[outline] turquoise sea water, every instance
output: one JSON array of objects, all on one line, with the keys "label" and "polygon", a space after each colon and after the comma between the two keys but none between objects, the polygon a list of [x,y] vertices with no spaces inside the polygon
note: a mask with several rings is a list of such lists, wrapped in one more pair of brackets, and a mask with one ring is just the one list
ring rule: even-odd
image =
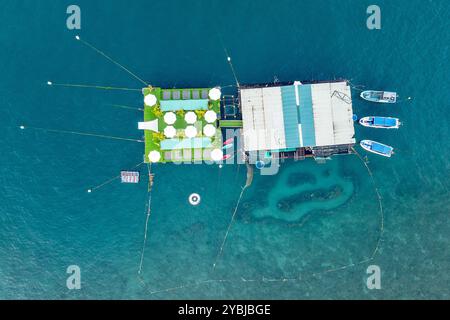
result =
[{"label": "turquoise sea water", "polygon": [[[450,2],[417,0],[376,1],[382,12],[382,30],[370,32],[366,27],[366,8],[374,1],[127,1],[76,1],[82,11],[82,31],[68,31],[65,25],[67,1],[8,1],[4,1],[0,15],[0,146],[0,298],[73,299],[272,298],[311,299],[450,298],[449,147],[449,86]],[[74,39],[76,33],[117,59],[148,82],[165,87],[233,85],[222,43],[228,50],[241,83],[299,80],[346,78],[356,85],[398,91],[403,98],[410,96],[414,99],[391,106],[369,104],[358,99],[355,90],[353,108],[358,115],[388,115],[400,117],[404,125],[399,131],[380,131],[357,127],[356,138],[378,140],[395,147],[396,154],[391,160],[369,155],[370,165],[384,202],[384,230],[380,250],[373,261],[328,274],[323,271],[358,262],[370,257],[378,240],[380,223],[377,199],[363,164],[355,156],[337,157],[323,166],[310,160],[284,163],[276,176],[255,176],[252,187],[245,193],[215,271],[211,270],[245,178],[245,166],[153,166],[156,174],[147,245],[142,276],[137,276],[145,223],[146,180],[139,185],[111,184],[88,195],[86,190],[141,162],[143,144],[17,129],[19,125],[92,132],[140,139],[136,123],[143,118],[139,112],[112,108],[107,104],[142,105],[140,92],[120,92],[48,87],[45,82],[97,84],[139,88],[140,83]],[[75,264],[82,268],[82,290],[69,291],[66,287],[66,267]],[[382,271],[382,289],[371,291],[365,286],[367,265],[378,264]],[[193,192],[201,193],[202,201],[198,207],[188,206],[187,197]],[[296,278],[300,281],[269,281],[270,279]]]}]

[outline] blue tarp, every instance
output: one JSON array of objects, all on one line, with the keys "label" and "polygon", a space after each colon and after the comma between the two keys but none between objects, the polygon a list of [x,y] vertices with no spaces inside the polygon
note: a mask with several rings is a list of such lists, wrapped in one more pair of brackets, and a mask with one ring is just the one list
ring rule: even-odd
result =
[{"label": "blue tarp", "polygon": [[161,150],[171,150],[192,149],[196,149],[211,148],[211,139],[205,137],[203,138],[181,139],[166,139],[161,141]]},{"label": "blue tarp", "polygon": [[392,148],[384,145],[373,142],[372,145],[371,149],[374,151],[384,154],[389,154],[392,150]]},{"label": "blue tarp", "polygon": [[396,125],[396,121],[395,119],[380,117],[374,117],[374,123],[375,125],[388,126],[386,127],[394,126]]},{"label": "blue tarp", "polygon": [[170,111],[185,110],[207,110],[208,108],[208,99],[192,99],[188,100],[161,100],[160,103],[161,110],[164,112]]}]

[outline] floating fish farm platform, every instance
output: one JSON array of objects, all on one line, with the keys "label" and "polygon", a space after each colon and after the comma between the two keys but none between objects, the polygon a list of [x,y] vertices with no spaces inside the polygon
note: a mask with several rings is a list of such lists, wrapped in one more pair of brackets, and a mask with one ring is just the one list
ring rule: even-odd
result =
[{"label": "floating fish farm platform", "polygon": [[144,97],[144,122],[139,122],[139,129],[145,130],[145,163],[220,161],[225,160],[223,141],[226,137],[222,137],[222,129],[238,130],[242,148],[239,150],[250,163],[256,163],[263,153],[266,160],[273,158],[292,158],[301,159],[307,157],[321,159],[338,154],[350,154],[355,143],[353,111],[350,84],[345,80],[335,80],[318,82],[297,81],[281,83],[271,83],[239,86],[237,100],[232,96],[222,96],[220,88],[165,89],[154,87],[147,87],[142,90]]}]

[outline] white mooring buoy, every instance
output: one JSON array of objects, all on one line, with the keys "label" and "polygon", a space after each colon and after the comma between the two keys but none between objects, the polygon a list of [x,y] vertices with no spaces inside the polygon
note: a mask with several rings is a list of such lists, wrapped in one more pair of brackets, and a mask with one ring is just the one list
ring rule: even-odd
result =
[{"label": "white mooring buoy", "polygon": [[25,126],[21,125],[20,128],[22,130],[26,129],[25,128]]},{"label": "white mooring buoy", "polygon": [[196,193],[194,193],[189,196],[189,203],[194,206],[198,205],[200,203],[201,199],[200,195]]},{"label": "white mooring buoy", "polygon": [[51,86],[53,84],[50,80],[49,82],[48,80],[47,85]]},{"label": "white mooring buoy", "polygon": [[88,189],[87,192],[90,193],[93,191],[90,189]]}]

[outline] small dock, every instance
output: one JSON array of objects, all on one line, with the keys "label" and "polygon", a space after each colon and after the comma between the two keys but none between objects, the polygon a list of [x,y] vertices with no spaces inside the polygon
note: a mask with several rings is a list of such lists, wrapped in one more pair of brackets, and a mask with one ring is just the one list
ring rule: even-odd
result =
[{"label": "small dock", "polygon": [[219,127],[222,128],[242,128],[243,126],[243,121],[241,120],[229,119],[231,120],[220,120],[219,123]]}]

